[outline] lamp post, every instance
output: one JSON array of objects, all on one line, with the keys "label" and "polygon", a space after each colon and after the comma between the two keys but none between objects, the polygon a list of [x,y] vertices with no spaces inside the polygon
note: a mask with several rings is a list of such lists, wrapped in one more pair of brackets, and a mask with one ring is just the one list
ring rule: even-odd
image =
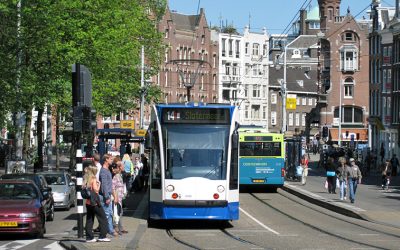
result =
[{"label": "lamp post", "polygon": [[342,82],[340,81],[339,102],[339,118],[338,135],[338,146],[341,147],[341,140],[342,134],[341,130],[342,116]]},{"label": "lamp post", "polygon": [[285,45],[284,50],[284,65],[283,80],[281,88],[282,98],[282,126],[281,130],[283,134],[284,132],[285,134],[287,125],[286,116],[286,97],[287,73],[287,56],[286,58],[287,50],[287,45]]}]

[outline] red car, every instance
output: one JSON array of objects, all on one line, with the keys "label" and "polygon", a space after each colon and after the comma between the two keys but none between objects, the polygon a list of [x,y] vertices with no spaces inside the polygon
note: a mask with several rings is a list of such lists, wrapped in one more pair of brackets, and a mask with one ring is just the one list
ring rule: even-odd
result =
[{"label": "red car", "polygon": [[22,233],[30,234],[36,237],[43,237],[46,230],[45,225],[45,212],[44,201],[46,198],[34,183],[30,180],[0,180],[0,234],[7,233]]}]

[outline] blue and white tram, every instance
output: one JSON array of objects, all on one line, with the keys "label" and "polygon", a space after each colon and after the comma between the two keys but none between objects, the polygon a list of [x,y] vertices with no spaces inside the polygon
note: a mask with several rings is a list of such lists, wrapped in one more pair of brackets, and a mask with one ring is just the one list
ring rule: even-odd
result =
[{"label": "blue and white tram", "polygon": [[150,188],[149,201],[149,220],[188,219],[233,220],[239,219],[238,146],[238,124],[239,114],[237,107],[223,104],[183,103],[181,104],[160,104],[153,106],[149,128],[146,135],[146,148],[150,150],[149,159],[150,171],[149,184]]}]

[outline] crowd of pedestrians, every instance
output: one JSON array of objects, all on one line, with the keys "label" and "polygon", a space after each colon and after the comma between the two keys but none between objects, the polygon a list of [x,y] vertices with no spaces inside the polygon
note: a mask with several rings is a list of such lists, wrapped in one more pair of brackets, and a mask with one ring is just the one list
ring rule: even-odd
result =
[{"label": "crowd of pedestrians", "polygon": [[[85,168],[84,181],[82,187],[90,190],[90,198],[86,200],[86,206],[87,210],[85,231],[86,233],[86,242],[109,242],[111,238],[120,236],[129,232],[123,226],[123,201],[131,192],[138,192],[142,190],[146,190],[148,186],[149,168],[146,156],[143,154],[132,161],[130,155],[125,154],[122,159],[119,155],[114,157],[109,154],[105,154],[102,159],[103,164],[100,163],[100,156],[96,153],[93,158],[93,163]],[[97,229],[93,229],[94,219],[96,217],[100,225]],[[94,235],[94,231],[99,231],[99,238],[95,240]]]},{"label": "crowd of pedestrians", "polygon": [[[339,188],[339,196],[340,200],[347,200],[347,194],[351,203],[355,202],[356,193],[358,184],[360,184],[363,176],[363,172],[357,161],[352,157],[346,154],[339,156],[331,154],[325,164],[323,164],[326,174],[326,180],[325,187],[329,193],[336,194],[336,189]],[[395,153],[391,159],[384,159],[380,166],[380,170],[382,177],[382,189],[388,189],[389,187],[391,176],[396,176],[399,165],[399,161]],[[366,160],[369,164],[372,160],[368,155]]]}]

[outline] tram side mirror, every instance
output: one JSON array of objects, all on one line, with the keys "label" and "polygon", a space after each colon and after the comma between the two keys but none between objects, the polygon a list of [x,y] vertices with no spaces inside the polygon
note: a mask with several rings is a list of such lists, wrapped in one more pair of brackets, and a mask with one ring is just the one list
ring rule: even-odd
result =
[{"label": "tram side mirror", "polygon": [[147,132],[145,136],[145,138],[144,145],[146,149],[150,149],[152,148],[151,143],[152,145],[152,132],[148,131]]},{"label": "tram side mirror", "polygon": [[239,139],[239,135],[236,130],[232,135],[232,149],[236,150],[237,148],[238,150]]}]

